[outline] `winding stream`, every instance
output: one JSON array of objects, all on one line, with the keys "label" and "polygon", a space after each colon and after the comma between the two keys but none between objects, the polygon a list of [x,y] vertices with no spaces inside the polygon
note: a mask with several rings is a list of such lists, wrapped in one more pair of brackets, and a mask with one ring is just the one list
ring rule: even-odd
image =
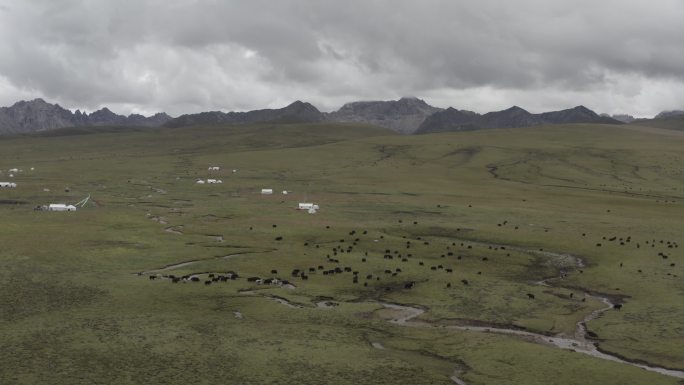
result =
[{"label": "winding stream", "polygon": [[593,296],[588,296],[593,298],[601,300],[610,306],[592,312],[577,324],[575,338],[570,338],[558,336],[547,336],[523,330],[488,327],[448,325],[435,325],[414,319],[426,312],[422,309],[408,306],[379,302],[383,307],[399,311],[400,315],[393,319],[388,321],[394,325],[417,327],[461,330],[521,336],[540,344],[548,345],[589,355],[593,357],[638,367],[650,371],[672,377],[684,379],[684,371],[674,370],[627,361],[615,356],[599,351],[595,345],[584,338],[585,323],[598,317],[602,313],[612,308],[612,304],[605,298]]}]

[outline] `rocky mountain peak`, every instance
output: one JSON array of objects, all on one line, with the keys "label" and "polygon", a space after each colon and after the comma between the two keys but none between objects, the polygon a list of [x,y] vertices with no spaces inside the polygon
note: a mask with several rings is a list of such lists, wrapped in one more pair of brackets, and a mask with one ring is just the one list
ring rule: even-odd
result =
[{"label": "rocky mountain peak", "polygon": [[403,97],[397,100],[385,101],[360,101],[348,103],[344,105],[338,110],[327,115],[328,121],[339,122],[344,122],[365,123],[387,128],[402,133],[413,133],[427,117],[442,109],[431,106],[424,101],[415,97]]},{"label": "rocky mountain peak", "polygon": [[88,114],[79,110],[72,112],[56,104],[52,104],[39,97],[30,101],[20,101],[9,107],[0,107],[0,134],[13,133],[23,133],[49,130],[66,127],[97,126],[107,125],[116,126],[127,125],[158,126],[171,119],[165,114],[149,118],[137,116],[132,119],[114,113],[106,107],[92,113]]}]

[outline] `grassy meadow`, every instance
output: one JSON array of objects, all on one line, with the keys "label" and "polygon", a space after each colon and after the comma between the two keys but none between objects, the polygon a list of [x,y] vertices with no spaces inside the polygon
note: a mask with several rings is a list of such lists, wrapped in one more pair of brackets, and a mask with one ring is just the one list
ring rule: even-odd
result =
[{"label": "grassy meadow", "polygon": [[[577,321],[606,305],[587,294],[609,297],[624,308],[608,311],[586,325],[601,349],[629,360],[684,371],[684,263],[681,258],[684,227],[684,135],[670,130],[598,125],[574,125],[407,136],[364,125],[290,125],[217,126],[168,129],[64,129],[44,135],[0,138],[0,181],[9,180],[8,170],[17,166],[16,189],[0,189],[0,384],[451,384],[453,375],[468,384],[679,384],[681,380],[627,365],[549,346],[521,337],[472,331],[404,326],[388,323],[381,303],[405,304],[426,310],[418,319],[434,325],[480,325],[524,329],[540,334],[574,336]],[[71,213],[33,211],[35,205],[78,202],[90,194],[93,199],[83,208]],[[248,282],[247,277],[280,278],[292,282],[294,288]],[[205,284],[210,275],[231,272],[241,275],[237,280]],[[315,202],[322,208],[316,215],[296,210],[297,202]],[[200,282],[171,282],[170,275],[200,277]],[[323,274],[337,267],[358,271],[358,283],[351,272]],[[223,184],[195,184],[197,179],[219,178]],[[293,268],[306,272],[307,279],[291,276]],[[548,287],[536,283],[562,275]],[[261,188],[274,188],[274,195],[260,195]],[[222,166],[219,172],[208,172],[208,166]]]}]

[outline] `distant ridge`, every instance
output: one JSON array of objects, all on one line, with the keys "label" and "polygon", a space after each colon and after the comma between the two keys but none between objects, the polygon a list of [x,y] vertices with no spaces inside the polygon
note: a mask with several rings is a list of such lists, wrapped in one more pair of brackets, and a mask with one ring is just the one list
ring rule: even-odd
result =
[{"label": "distant ridge", "polygon": [[633,116],[628,114],[615,114],[613,115],[605,114],[606,113],[599,115],[603,117],[608,117],[622,122],[625,123],[630,123],[636,120],[637,119]]},{"label": "distant ridge", "polygon": [[267,122],[278,123],[310,123],[321,122],[325,120],[324,115],[315,107],[309,103],[297,101],[281,109],[265,109],[246,112],[230,112],[226,113],[218,111],[205,112],[194,114],[187,114],[171,120],[165,123],[164,126],[169,127],[178,127],[195,125],[226,124],[263,123]]},{"label": "distant ridge", "polygon": [[424,121],[416,131],[417,134],[456,131],[463,131],[498,128],[515,128],[549,124],[589,123],[610,124],[624,124],[612,118],[600,116],[593,111],[583,106],[579,106],[569,109],[538,114],[533,114],[519,107],[515,106],[505,110],[487,113],[482,115],[469,111],[457,110],[452,108],[433,114]]},{"label": "distant ridge", "polygon": [[72,112],[56,104],[50,104],[41,99],[35,99],[31,101],[20,101],[9,107],[0,107],[0,134],[16,134],[46,131],[60,128],[71,127],[96,126],[159,126],[172,118],[164,113],[159,113],[149,117],[133,114],[128,116],[118,115],[106,108],[88,114],[80,111]]},{"label": "distant ridge", "polygon": [[655,119],[666,118],[684,115],[684,110],[671,110],[667,111],[663,111],[658,114],[653,118]]}]

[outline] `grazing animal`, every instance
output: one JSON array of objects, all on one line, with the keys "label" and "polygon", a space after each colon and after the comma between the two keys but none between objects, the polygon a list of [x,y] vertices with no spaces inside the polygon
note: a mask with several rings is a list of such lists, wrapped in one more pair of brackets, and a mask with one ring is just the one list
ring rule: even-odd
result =
[{"label": "grazing animal", "polygon": [[274,270],[271,270],[271,274],[278,274],[278,271],[276,269],[272,269]]},{"label": "grazing animal", "polygon": [[535,299],[535,298],[534,294],[528,293],[527,292],[527,297],[530,299]]},{"label": "grazing animal", "polygon": [[451,283],[447,283],[446,288],[451,288]]},{"label": "grazing animal", "polygon": [[465,279],[461,280],[461,281],[464,285],[468,285],[469,283],[469,281]]},{"label": "grazing animal", "polygon": [[621,304],[614,304],[613,307],[614,309],[619,311],[619,309],[620,311],[623,305]]}]

